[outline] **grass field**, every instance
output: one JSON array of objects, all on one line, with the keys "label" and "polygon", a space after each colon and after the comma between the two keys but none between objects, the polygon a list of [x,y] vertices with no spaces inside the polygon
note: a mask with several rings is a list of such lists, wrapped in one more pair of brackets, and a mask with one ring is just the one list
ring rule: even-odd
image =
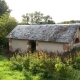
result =
[{"label": "grass field", "polygon": [[1,56],[0,57],[0,80],[26,80],[22,72],[15,70],[10,70],[9,64],[10,66],[10,61],[8,61],[5,57]]}]

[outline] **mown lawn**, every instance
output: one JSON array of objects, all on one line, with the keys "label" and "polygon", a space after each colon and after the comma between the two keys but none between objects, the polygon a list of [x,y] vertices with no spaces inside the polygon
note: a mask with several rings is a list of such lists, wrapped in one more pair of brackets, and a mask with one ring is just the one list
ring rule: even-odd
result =
[{"label": "mown lawn", "polygon": [[6,57],[0,56],[0,80],[26,80],[22,72],[15,70],[10,70],[10,66],[9,65],[11,64],[10,61],[5,58]]}]

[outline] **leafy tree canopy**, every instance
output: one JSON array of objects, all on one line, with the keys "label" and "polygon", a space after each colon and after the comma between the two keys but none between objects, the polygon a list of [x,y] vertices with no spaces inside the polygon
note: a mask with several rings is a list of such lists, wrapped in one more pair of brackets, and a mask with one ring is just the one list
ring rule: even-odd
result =
[{"label": "leafy tree canopy", "polygon": [[40,12],[35,11],[34,13],[27,13],[22,16],[22,24],[55,24],[55,23],[52,19],[52,17],[48,15],[44,16],[44,14]]},{"label": "leafy tree canopy", "polygon": [[8,40],[6,38],[7,34],[17,25],[17,22],[15,18],[11,17],[9,13],[10,13],[10,10],[6,2],[4,1],[6,0],[0,0],[0,49],[1,51],[2,47],[6,47],[7,43],[8,45]]},{"label": "leafy tree canopy", "polygon": [[69,21],[64,21],[60,23],[62,24],[69,24],[76,23],[76,20],[71,20]]},{"label": "leafy tree canopy", "polygon": [[6,0],[0,0],[0,16],[6,12],[10,12],[10,10],[6,2],[4,1]]},{"label": "leafy tree canopy", "polygon": [[7,34],[17,25],[17,22],[15,18],[9,16],[9,12],[8,14],[7,12],[1,16],[0,19],[0,48],[2,46],[6,46],[8,42],[6,38]]}]

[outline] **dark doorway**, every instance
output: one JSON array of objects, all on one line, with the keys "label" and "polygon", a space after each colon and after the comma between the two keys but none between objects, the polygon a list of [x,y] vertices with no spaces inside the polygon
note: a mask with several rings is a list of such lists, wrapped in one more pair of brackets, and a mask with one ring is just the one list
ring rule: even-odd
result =
[{"label": "dark doorway", "polygon": [[79,43],[79,38],[76,38],[75,43]]},{"label": "dark doorway", "polygon": [[31,45],[31,51],[32,53],[36,51],[36,41],[30,41]]}]

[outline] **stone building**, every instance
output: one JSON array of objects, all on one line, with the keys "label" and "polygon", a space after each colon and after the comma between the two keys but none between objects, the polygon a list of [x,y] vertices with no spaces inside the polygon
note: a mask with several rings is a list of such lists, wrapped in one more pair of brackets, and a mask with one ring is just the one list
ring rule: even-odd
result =
[{"label": "stone building", "polygon": [[29,51],[29,50],[34,51],[38,50],[39,51],[55,52],[58,52],[63,53],[64,51],[68,51],[72,49],[73,47],[78,46],[80,45],[80,24],[48,24],[44,25],[17,25],[7,36],[8,39],[9,37],[9,49],[10,51],[14,51],[19,50],[19,52],[23,53]]}]

